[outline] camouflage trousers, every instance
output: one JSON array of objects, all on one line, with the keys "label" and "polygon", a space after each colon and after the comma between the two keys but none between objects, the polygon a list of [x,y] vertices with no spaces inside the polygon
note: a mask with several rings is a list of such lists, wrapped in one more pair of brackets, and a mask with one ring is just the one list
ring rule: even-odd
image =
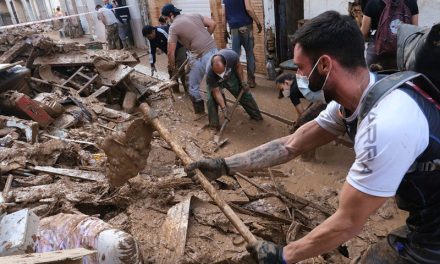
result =
[{"label": "camouflage trousers", "polygon": [[105,25],[106,33],[106,38],[109,50],[115,49],[119,49],[119,42],[118,25],[119,24],[115,23],[114,24],[106,26]]}]

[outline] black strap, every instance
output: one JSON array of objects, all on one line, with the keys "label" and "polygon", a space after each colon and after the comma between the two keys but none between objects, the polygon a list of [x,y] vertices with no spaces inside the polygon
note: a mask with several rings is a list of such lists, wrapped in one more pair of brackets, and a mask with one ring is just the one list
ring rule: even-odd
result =
[{"label": "black strap", "polygon": [[411,71],[404,71],[402,72],[398,72],[387,76],[383,78],[374,84],[367,93],[361,102],[361,106],[358,118],[358,126],[374,106],[382,99],[391,92],[405,83],[416,78],[425,75]]}]

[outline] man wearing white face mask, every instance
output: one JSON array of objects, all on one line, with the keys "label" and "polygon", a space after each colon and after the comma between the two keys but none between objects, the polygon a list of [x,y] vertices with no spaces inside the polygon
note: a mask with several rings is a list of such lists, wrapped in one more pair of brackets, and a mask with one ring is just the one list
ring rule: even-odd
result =
[{"label": "man wearing white face mask", "polygon": [[[280,92],[279,98],[289,98],[294,106],[297,113],[297,117],[296,122],[294,126],[289,129],[290,133],[292,133],[298,129],[301,126],[312,120],[318,116],[320,112],[326,108],[326,103],[321,102],[321,100],[313,100],[314,98],[310,96],[316,94],[312,92],[305,89],[299,89],[297,82],[297,77],[290,73],[284,73],[277,77],[275,81],[276,85]],[[302,107],[300,99],[302,98],[308,99],[307,100],[312,103],[306,108]],[[304,96],[303,91],[307,96],[307,98]]]},{"label": "man wearing white face mask", "polygon": [[230,49],[224,49],[213,55],[206,68],[206,79],[208,95],[208,99],[207,103],[208,111],[209,123],[211,127],[218,129],[220,126],[218,111],[219,105],[225,119],[229,119],[228,111],[226,107],[224,96],[223,89],[227,89],[236,99],[239,95],[241,90],[244,89],[245,91],[239,102],[251,118],[258,121],[263,119],[257,104],[249,90],[248,83],[244,80],[243,67],[240,62],[238,54]]},{"label": "man wearing white face mask", "polygon": [[353,141],[356,156],[340,192],[338,207],[334,213],[305,236],[284,246],[267,241],[258,241],[248,246],[253,257],[261,264],[275,264],[296,263],[329,252],[359,234],[368,220],[389,198],[394,197],[398,207],[409,213],[405,225],[389,233],[387,238],[371,246],[357,263],[378,264],[439,263],[440,252],[440,92],[424,76],[410,72],[403,72],[386,77],[369,72],[364,57],[364,40],[358,25],[351,17],[342,15],[335,11],[327,11],[312,19],[294,34],[294,61],[298,68],[298,86],[308,93],[312,92],[317,100],[330,102],[325,110],[314,120],[300,127],[294,134],[274,140],[251,150],[225,158],[206,159],[195,162],[186,167],[188,173],[199,167],[212,181],[222,175],[261,169],[284,163],[310,150],[328,143],[347,133]]}]

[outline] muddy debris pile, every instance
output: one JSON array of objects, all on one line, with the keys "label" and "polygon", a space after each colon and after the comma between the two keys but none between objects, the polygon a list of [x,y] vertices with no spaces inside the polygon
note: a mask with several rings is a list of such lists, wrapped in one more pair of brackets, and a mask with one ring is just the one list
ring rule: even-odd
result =
[{"label": "muddy debris pile", "polygon": [[[246,242],[205,192],[186,175],[181,161],[156,131],[148,140],[149,146],[135,154],[116,148],[107,156],[102,147],[106,138],[112,138],[115,143],[125,143],[122,134],[135,124],[144,123],[142,114],[137,108],[141,102],[147,102],[155,108],[159,117],[175,124],[179,114],[157,103],[165,100],[169,106],[172,98],[159,81],[135,69],[138,57],[128,51],[89,50],[85,45],[55,43],[44,37],[34,41],[24,40],[24,47],[15,47],[22,39],[0,55],[0,187],[1,191],[0,211],[10,214],[25,210],[30,219],[35,215],[40,218],[39,230],[32,233],[38,238],[33,240],[31,248],[20,253],[43,252],[68,248],[72,245],[98,251],[88,257],[87,263],[99,263],[107,257],[115,257],[117,263],[254,263],[245,248]],[[284,245],[305,235],[334,212],[337,204],[327,202],[335,199],[337,193],[332,193],[327,200],[316,202],[319,198],[309,199],[287,192],[280,182],[285,175],[278,169],[263,171],[252,171],[222,177],[214,182],[216,189],[256,237]],[[140,173],[118,188],[109,183],[105,170],[108,159],[117,159],[119,154],[146,159],[139,163]],[[202,149],[195,139],[176,128],[172,131],[193,160],[214,154],[208,150]],[[312,263],[349,263],[347,248],[340,247],[339,252],[322,256]],[[118,241],[116,255],[105,251],[107,241]]]}]

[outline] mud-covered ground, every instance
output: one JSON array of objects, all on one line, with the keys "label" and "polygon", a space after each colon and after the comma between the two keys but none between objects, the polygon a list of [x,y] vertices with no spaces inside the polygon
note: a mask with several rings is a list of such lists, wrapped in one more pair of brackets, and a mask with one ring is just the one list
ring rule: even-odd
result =
[{"label": "mud-covered ground", "polygon": [[[40,132],[40,144],[32,145],[21,142],[23,135],[18,131],[10,135],[16,140],[10,147],[0,149],[0,158],[8,170],[15,173],[11,197],[14,203],[10,211],[29,206],[41,217],[52,215],[62,212],[94,215],[121,229],[130,233],[137,239],[146,263],[158,263],[164,252],[173,252],[167,243],[184,243],[184,252],[177,262],[186,263],[251,263],[243,239],[200,187],[185,176],[181,162],[157,133],[153,133],[147,164],[137,176],[121,187],[113,188],[103,181],[84,181],[74,178],[35,171],[33,165],[78,169],[88,172],[104,173],[105,156],[99,145],[114,131],[121,131],[132,117],[125,120],[124,115],[103,116],[101,103],[89,106],[98,117],[96,122],[81,121],[67,129],[49,130]],[[257,237],[281,244],[300,238],[321,222],[338,207],[337,196],[354,157],[353,150],[341,145],[332,143],[317,149],[315,158],[308,161],[298,158],[272,169],[274,178],[267,170],[243,173],[245,176],[223,177],[213,183],[248,227]],[[223,136],[229,139],[228,143],[216,153],[213,141],[215,132],[208,127],[207,115],[194,115],[189,97],[182,92],[175,94],[176,101],[172,101],[167,90],[161,94],[150,96],[147,100],[156,111],[160,120],[194,160],[204,157],[224,157],[247,150],[276,138],[288,135],[288,126],[266,116],[261,122],[251,121],[242,108],[237,109]],[[385,237],[389,231],[404,224],[405,215],[396,208],[394,201],[390,200],[368,221],[361,234],[346,243],[341,251],[347,251],[344,258],[337,250],[301,263],[348,263],[363,252],[370,244]],[[259,77],[252,92],[261,109],[291,120],[295,119],[294,108],[287,99],[279,100],[272,82]],[[168,210],[192,197],[187,218],[186,239],[179,235],[172,240],[164,235],[164,224],[169,219]],[[166,77],[165,55],[159,55],[157,64],[161,77]],[[81,111],[77,106],[66,112],[76,118]],[[147,57],[143,57],[141,61],[145,72],[149,73]],[[312,203],[298,202],[293,195],[299,196]],[[76,142],[61,141],[56,138],[67,138]],[[114,109],[121,110],[117,105],[105,105]],[[136,50],[140,55],[146,51]],[[134,116],[142,116],[135,112]]]}]

